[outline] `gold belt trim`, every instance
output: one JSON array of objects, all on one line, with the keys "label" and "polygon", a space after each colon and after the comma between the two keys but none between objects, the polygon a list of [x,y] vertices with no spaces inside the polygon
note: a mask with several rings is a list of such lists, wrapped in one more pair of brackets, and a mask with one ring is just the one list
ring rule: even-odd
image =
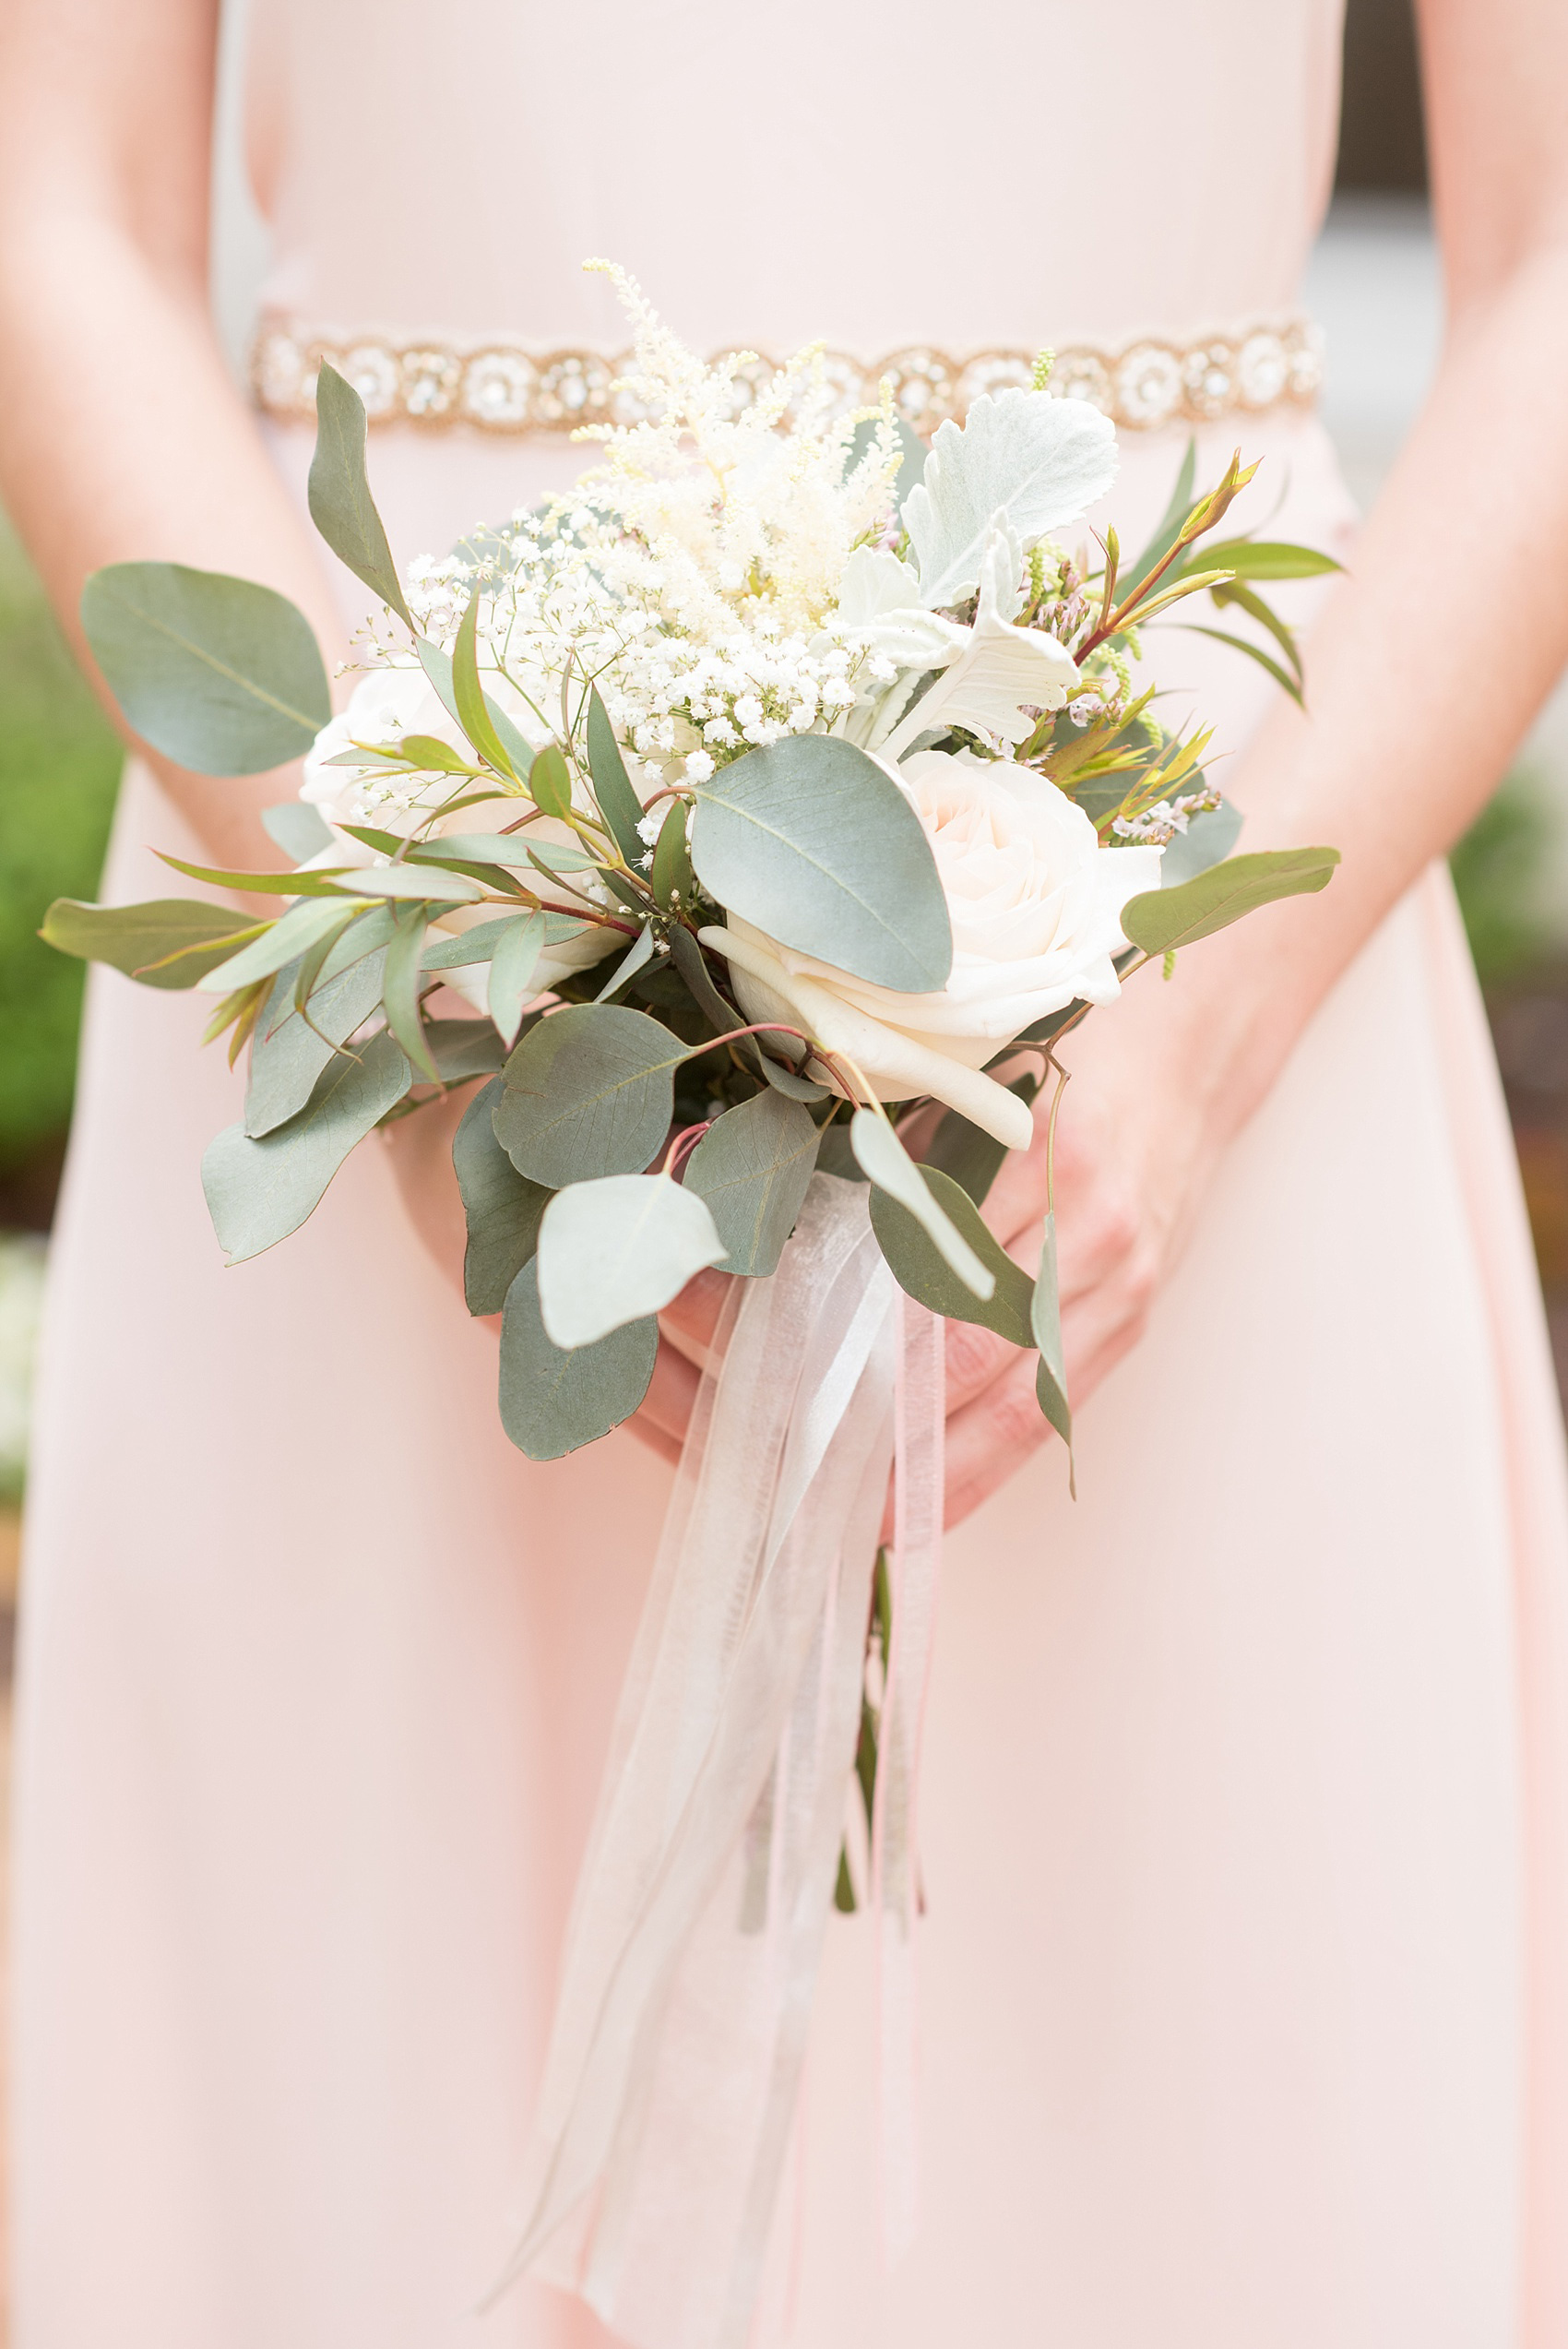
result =
[{"label": "gold belt trim", "polygon": [[[634,423],[642,411],[617,382],[631,359],[573,347],[537,353],[517,343],[492,340],[462,346],[433,339],[400,340],[372,332],[331,332],[291,319],[264,317],[251,350],[251,381],[256,404],[267,414],[287,421],[314,419],[315,373],[325,357],[356,388],[372,423],[409,423],[426,430],[469,426],[488,434],[565,433],[588,422]],[[1249,322],[1186,343],[1146,337],[1115,351],[1078,343],[1058,350],[1049,386],[1053,394],[1086,399],[1131,431],[1209,423],[1236,411],[1256,414],[1288,404],[1307,408],[1316,399],[1323,376],[1321,331],[1308,319],[1297,316]],[[915,430],[928,436],[947,417],[961,418],[979,395],[1030,382],[1035,352],[994,348],[960,361],[929,346],[909,346],[872,364],[829,350],[824,363],[846,409],[875,403],[883,379],[890,380],[897,410]],[[754,356],[736,376],[739,399],[773,374],[775,362]]]}]

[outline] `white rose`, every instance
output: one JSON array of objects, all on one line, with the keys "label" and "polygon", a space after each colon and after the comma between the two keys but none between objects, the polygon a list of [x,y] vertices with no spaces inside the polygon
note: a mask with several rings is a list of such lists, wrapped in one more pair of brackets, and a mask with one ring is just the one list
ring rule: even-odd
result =
[{"label": "white rose", "polygon": [[[346,709],[327,722],[304,759],[301,798],[316,807],[334,833],[333,846],[309,862],[320,864],[373,866],[387,860],[340,829],[350,823],[407,837],[427,822],[430,811],[453,793],[454,777],[440,774],[407,777],[362,767],[338,767],[327,763],[354,743],[386,743],[405,734],[431,735],[469,758],[473,755],[462,733],[420,670],[399,668],[373,671],[358,684]],[[623,940],[619,932],[595,926],[542,952],[536,972],[537,989],[542,995],[570,973],[591,966]],[[493,802],[470,805],[435,822],[435,833],[497,830],[517,819],[517,802],[499,793]],[[444,977],[477,1011],[485,1012],[489,966],[479,964],[447,971]],[[528,738],[533,713],[505,679],[487,675],[485,692]],[[456,906],[440,915],[433,926],[454,934],[498,917],[503,908],[485,904]],[[529,827],[529,837],[540,844],[576,844],[568,826],[547,818]],[[530,886],[540,886],[542,876],[524,859],[514,870]],[[574,899],[557,891],[558,904],[569,907]],[[589,880],[597,902],[604,894]]]},{"label": "white rose", "polygon": [[1151,847],[1103,849],[1088,817],[1047,780],[1008,762],[928,750],[907,758],[900,774],[930,841],[948,906],[954,943],[953,971],[941,992],[905,995],[870,983],[773,941],[731,913],[726,928],[704,931],[703,941],[730,959],[738,999],[750,1019],[779,1019],[852,1059],[882,1099],[895,1101],[927,1093],[959,1112],[1011,1148],[1027,1148],[1033,1131],[1030,1111],[982,1068],[1025,1028],[1077,998],[1101,1005],[1120,989],[1112,956],[1126,944],[1118,917],[1128,898],[1158,886],[1160,850]]}]

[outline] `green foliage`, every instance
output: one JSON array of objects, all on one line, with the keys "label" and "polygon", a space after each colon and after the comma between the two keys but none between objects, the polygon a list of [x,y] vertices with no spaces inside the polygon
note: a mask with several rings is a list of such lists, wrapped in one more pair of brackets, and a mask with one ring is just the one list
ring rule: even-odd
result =
[{"label": "green foliage", "polygon": [[467,1221],[464,1274],[465,1297],[469,1313],[481,1317],[501,1312],[513,1280],[536,1252],[540,1220],[553,1193],[518,1174],[493,1133],[493,1117],[502,1091],[499,1079],[491,1079],[470,1102],[454,1139],[452,1155]]},{"label": "green foliage", "polygon": [[630,1415],[641,1402],[651,1378],[658,1350],[658,1323],[653,1316],[618,1328],[597,1342],[569,1351],[555,1348],[543,1329],[534,1259],[517,1272],[505,1298],[500,1350],[499,1401],[503,1426],[510,1440],[530,1459],[556,1459],[595,1441]]},{"label": "green foliage", "polygon": [[534,973],[543,947],[546,917],[539,912],[523,913],[503,927],[491,957],[487,998],[489,1012],[504,1043],[509,1050],[517,1041],[526,1003],[529,999]]},{"label": "green foliage", "polygon": [[37,935],[52,900],[92,898],[98,888],[123,755],[119,741],[78,669],[19,550],[0,521],[0,1172],[14,1170],[64,1132],[70,1113],[84,973],[82,964],[51,949]]},{"label": "green foliage", "polygon": [[981,1300],[955,1272],[915,1215],[878,1185],[873,1187],[870,1205],[873,1226],[885,1257],[902,1287],[934,1314],[987,1327],[1023,1350],[1035,1344],[1030,1327],[1031,1282],[987,1228],[971,1198],[952,1177],[926,1164],[918,1171],[929,1194],[982,1263],[992,1282],[991,1295]]},{"label": "green foliage", "polygon": [[[230,909],[191,900],[159,900],[121,907],[107,907],[60,898],[49,906],[39,933],[45,944],[68,956],[104,962],[147,985],[168,990],[190,989],[213,971],[237,959],[236,945],[259,934],[262,944],[282,924],[253,924]],[[232,984],[265,974],[259,970],[241,972]]]},{"label": "green foliage", "polygon": [[1150,955],[1172,951],[1210,935],[1259,907],[1289,896],[1324,889],[1340,860],[1337,849],[1315,847],[1299,850],[1266,852],[1227,859],[1175,888],[1145,893],[1131,899],[1122,912],[1122,927],[1130,941]]},{"label": "green foliage", "polygon": [[1552,950],[1552,926],[1541,907],[1541,875],[1551,855],[1554,820],[1536,776],[1526,768],[1515,770],[1452,852],[1450,864],[1475,965],[1482,985],[1491,986],[1515,978]]},{"label": "green foliage", "polygon": [[946,904],[929,841],[911,805],[893,779],[864,752],[835,737],[798,735],[750,751],[698,788],[690,847],[697,876],[719,902],[779,942],[893,990],[916,993],[939,989],[950,974],[953,948]]},{"label": "green foliage", "polygon": [[216,1233],[231,1265],[250,1258],[287,1237],[307,1220],[350,1152],[410,1089],[410,1066],[390,1033],[384,1030],[350,1055],[337,1055],[318,1080],[304,1110],[260,1139],[251,1139],[240,1124],[223,1130],[208,1148],[202,1162],[202,1184]]},{"label": "green foliage", "polygon": [[642,815],[641,804],[630,781],[612,724],[596,686],[590,690],[587,721],[587,745],[590,771],[596,801],[624,861],[635,868],[644,850],[639,829]]},{"label": "green foliage", "polygon": [[244,579],[163,562],[111,565],[90,575],[81,590],[81,621],[95,659],[131,727],[174,763],[197,772],[226,777],[267,771],[305,754],[332,712],[325,668],[309,622],[285,596]]},{"label": "green foliage", "polygon": [[907,1210],[948,1269],[972,1297],[987,1305],[995,1293],[997,1275],[986,1256],[974,1245],[943,1202],[950,1191],[962,1199],[965,1210],[972,1205],[944,1176],[927,1184],[885,1118],[866,1108],[856,1109],[849,1127],[851,1150],[872,1184]]},{"label": "green foliage", "polygon": [[347,567],[412,628],[412,622],[396,572],[386,532],[369,489],[366,464],[367,415],[362,399],[329,363],[322,362],[316,386],[317,435],[308,479],[308,507],[318,531]]},{"label": "green foliage", "polygon": [[598,1343],[616,1329],[663,1310],[697,1272],[722,1262],[726,1248],[702,1196],[662,1174],[622,1174],[573,1183],[555,1192],[540,1222],[537,1256],[537,1280],[543,1327],[552,1344],[573,1350]]},{"label": "green foliage", "polygon": [[1060,1318],[1054,1211],[1045,1217],[1041,1254],[1030,1306],[1030,1330],[1040,1357],[1037,1372],[1036,1391],[1040,1409],[1063,1441],[1072,1446],[1072,1419],[1067,1395]]},{"label": "green foliage", "polygon": [[292,964],[280,971],[253,1032],[244,1121],[245,1132],[256,1140],[288,1122],[305,1106],[321,1074],[333,1059],[335,1046],[342,1045],[373,1013],[381,997],[385,956],[379,951],[362,957],[317,989],[310,1001],[308,1020],[293,1004],[300,966]]},{"label": "green foliage", "polygon": [[772,1273],[801,1210],[817,1156],[820,1131],[804,1107],[768,1091],[733,1108],[717,1120],[694,1151],[685,1170],[685,1185],[706,1199],[727,1250],[722,1270],[752,1277]]},{"label": "green foliage", "polygon": [[505,1065],[504,1097],[495,1113],[495,1132],[520,1172],[553,1188],[585,1178],[642,1172],[659,1150],[671,1119],[673,1069],[688,1054],[681,1041],[649,1016],[621,1006],[567,1006],[527,1033]]}]

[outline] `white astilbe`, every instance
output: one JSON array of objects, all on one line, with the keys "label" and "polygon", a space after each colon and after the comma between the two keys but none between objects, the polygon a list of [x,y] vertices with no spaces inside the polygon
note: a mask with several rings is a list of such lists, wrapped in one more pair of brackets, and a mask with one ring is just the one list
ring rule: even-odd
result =
[{"label": "white astilbe", "polygon": [[576,437],[601,441],[606,458],[580,484],[585,498],[613,511],[627,537],[607,568],[635,591],[654,593],[661,617],[711,644],[767,614],[781,635],[811,631],[831,609],[850,554],[888,518],[901,453],[890,405],[880,414],[870,445],[856,463],[849,462],[856,418],[834,413],[838,395],[826,376],[820,345],[800,352],[766,381],[752,383],[753,353],[737,353],[712,368],[704,364],[662,325],[630,276],[612,264],[593,263],[610,277],[636,330],[634,361],[622,389],[648,412],[645,422],[581,427]]}]

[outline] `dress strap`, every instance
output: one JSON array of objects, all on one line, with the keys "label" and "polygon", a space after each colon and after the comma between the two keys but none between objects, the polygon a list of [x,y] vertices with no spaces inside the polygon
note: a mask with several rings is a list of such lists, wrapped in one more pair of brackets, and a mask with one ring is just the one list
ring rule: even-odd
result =
[{"label": "dress strap", "polygon": [[[312,419],[316,372],[325,357],[355,387],[373,423],[410,422],[429,430],[469,426],[494,434],[564,433],[588,422],[636,422],[639,410],[617,381],[629,358],[575,348],[539,352],[504,339],[462,345],[441,340],[324,328],[270,315],[263,317],[251,352],[251,381],[257,406],[282,421]],[[1054,394],[1087,399],[1130,431],[1210,423],[1236,410],[1256,414],[1287,403],[1308,408],[1316,399],[1323,376],[1321,331],[1305,316],[1250,322],[1185,342],[1146,337],[1116,351],[1078,343],[1057,350],[1049,387]],[[870,364],[829,350],[824,364],[846,408],[875,404],[883,380],[890,381],[897,408],[912,428],[928,437],[947,418],[961,420],[977,396],[1031,382],[1036,352],[994,348],[959,361],[932,347],[911,345]],[[737,394],[742,399],[776,371],[771,359],[748,355],[737,373]]]}]

